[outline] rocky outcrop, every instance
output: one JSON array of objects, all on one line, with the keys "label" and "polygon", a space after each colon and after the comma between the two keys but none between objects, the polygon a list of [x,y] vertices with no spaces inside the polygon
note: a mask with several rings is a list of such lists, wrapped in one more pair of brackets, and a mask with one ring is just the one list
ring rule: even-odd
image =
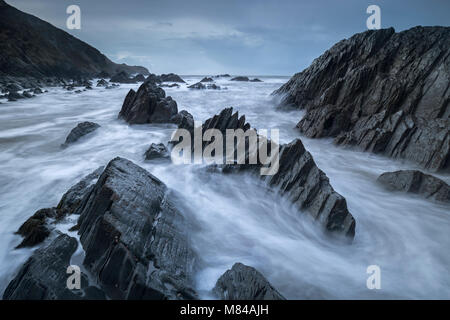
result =
[{"label": "rocky outcrop", "polygon": [[70,260],[77,248],[78,244],[76,239],[64,234],[59,234],[47,247],[36,250],[19,271],[15,278],[10,282],[3,295],[3,300],[79,300],[83,299],[92,300],[96,300],[105,299],[105,296],[101,290],[93,286],[89,286],[86,275],[82,274],[81,279],[81,288],[72,290],[68,289],[67,284],[68,277],[67,270],[70,264]]},{"label": "rocky outcrop", "polygon": [[56,207],[41,209],[39,210],[22,224],[16,233],[21,235],[24,239],[16,248],[32,247],[41,243],[49,237],[55,228],[55,223],[59,222],[65,217],[71,214],[79,213],[77,210],[85,197],[89,194],[103,170],[102,166],[90,174],[86,176],[76,184],[73,186],[64,194]]},{"label": "rocky outcrop", "polygon": [[168,73],[170,74],[161,74],[159,77],[160,81],[162,82],[166,82],[185,83],[185,82],[180,76],[173,73]]},{"label": "rocky outcrop", "polygon": [[257,78],[253,78],[255,79],[250,80],[250,82],[263,82],[263,81]]},{"label": "rocky outcrop", "polygon": [[67,137],[64,144],[63,143],[62,147],[66,147],[71,144],[76,142],[81,138],[93,132],[99,128],[101,126],[96,123],[87,121],[85,122],[80,123],[74,128],[73,128]]},{"label": "rocky outcrop", "polygon": [[204,83],[198,82],[196,83],[187,87],[190,89],[195,89],[199,90],[206,89],[206,85],[202,84]]},{"label": "rocky outcrop", "polygon": [[170,122],[170,119],[177,114],[178,110],[176,102],[170,97],[166,97],[164,90],[149,82],[144,82],[139,88],[137,92],[131,89],[125,99],[121,110],[119,114],[119,118],[122,118],[126,121],[131,124],[158,123],[166,123]]},{"label": "rocky outcrop", "polygon": [[[353,239],[355,232],[355,220],[348,210],[345,198],[333,189],[326,174],[317,167],[312,156],[304,147],[300,139],[296,139],[290,143],[278,146],[279,150],[279,170],[273,175],[261,176],[269,185],[292,201],[300,212],[305,212],[316,221],[331,235],[339,236],[343,235],[349,239]],[[233,108],[226,108],[218,115],[206,120],[202,128],[203,132],[209,129],[218,129],[225,135],[227,129],[241,129],[245,131],[250,130],[250,124],[245,122],[245,116],[239,117],[238,112],[233,113]],[[237,165],[226,165],[222,167],[223,172],[249,171],[259,175],[262,164],[251,165],[249,161],[249,155],[257,150],[250,151],[246,145],[246,155],[245,164]],[[204,142],[204,148],[208,143]],[[223,142],[224,148],[227,143]]]},{"label": "rocky outcrop", "polygon": [[106,294],[113,299],[189,299],[196,298],[196,294],[192,287],[195,255],[189,244],[188,233],[191,227],[181,212],[177,210],[164,183],[143,169],[126,159],[116,158],[109,163],[83,205],[79,221],[79,228],[80,239],[86,254],[83,264],[89,270]]},{"label": "rocky outcrop", "polygon": [[244,76],[238,76],[236,77],[235,77],[229,80],[232,81],[243,81],[247,82],[251,80],[248,77]]},{"label": "rocky outcrop", "polygon": [[137,75],[132,79],[137,82],[142,82],[146,81],[146,79],[144,75],[140,74]]},{"label": "rocky outcrop", "polygon": [[32,77],[39,79],[52,76],[66,78],[73,78],[77,76],[85,76],[92,77],[102,71],[112,74],[121,71],[129,73],[135,73],[150,74],[145,67],[137,67],[114,63],[96,49],[66,32],[32,15],[20,11],[1,0],[0,5],[0,76],[7,75],[18,77]]},{"label": "rocky outcrop", "polygon": [[450,106],[450,27],[416,27],[396,34],[394,29],[371,30],[356,35],[335,45],[314,61],[310,67],[295,75],[274,94],[282,95],[282,104],[295,106],[306,110],[306,114],[297,126],[306,136],[314,138],[327,137],[334,137],[337,145],[356,145],[364,150],[393,157],[412,161],[434,171],[450,171],[449,155],[450,145]]},{"label": "rocky outcrop", "polygon": [[159,144],[152,143],[149,148],[145,153],[145,159],[148,160],[158,159],[165,158],[169,158],[170,156],[169,152],[166,146],[162,143],[157,143]]},{"label": "rocky outcrop", "polygon": [[185,129],[191,132],[194,128],[194,121],[193,117],[188,111],[184,110],[182,110],[171,118],[170,122],[175,124],[178,125],[178,128],[183,129]]},{"label": "rocky outcrop", "polygon": [[97,81],[97,85],[95,86],[100,87],[105,87],[109,86],[109,82],[104,79],[101,79]]},{"label": "rocky outcrop", "polygon": [[442,180],[431,175],[425,174],[420,171],[414,170],[399,170],[401,171],[390,172],[386,172],[379,176],[377,180],[387,188],[390,190],[402,191],[404,192],[418,194],[423,196],[428,199],[450,203],[450,186]]},{"label": "rocky outcrop", "polygon": [[213,82],[214,80],[212,78],[208,77],[204,77],[200,82],[204,83],[205,82]]},{"label": "rocky outcrop", "polygon": [[218,280],[212,292],[219,298],[223,300],[286,300],[265,278],[260,272],[253,268],[236,262],[231,269],[226,271]]}]

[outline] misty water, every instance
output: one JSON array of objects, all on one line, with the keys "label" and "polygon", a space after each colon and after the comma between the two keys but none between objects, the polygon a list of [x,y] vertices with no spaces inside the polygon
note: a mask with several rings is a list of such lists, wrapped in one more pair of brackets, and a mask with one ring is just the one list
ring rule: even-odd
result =
[{"label": "misty water", "polygon": [[[128,90],[139,85],[124,85],[112,90],[100,88],[77,94],[58,88],[48,88],[49,92],[34,98],[0,104],[0,294],[34,249],[13,250],[22,239],[14,233],[22,223],[38,209],[56,205],[64,192],[81,178],[117,156],[126,158],[143,167],[163,181],[172,190],[183,213],[199,225],[189,231],[193,247],[200,256],[196,278],[196,287],[202,298],[211,298],[209,292],[219,276],[238,261],[256,268],[288,299],[321,298],[450,298],[450,212],[448,205],[431,202],[417,196],[388,192],[376,183],[377,176],[383,172],[416,167],[409,164],[358,151],[335,147],[329,139],[313,140],[302,137],[294,128],[303,111],[279,111],[270,93],[288,79],[281,77],[262,77],[263,83],[230,82],[224,78],[216,82],[227,90],[188,90],[184,84],[179,88],[163,88],[177,101],[179,110],[188,110],[196,120],[205,120],[226,107],[232,107],[245,115],[248,122],[257,129],[279,128],[281,143],[300,137],[320,167],[328,176],[334,189],[345,197],[350,211],[356,219],[356,235],[352,245],[345,245],[331,241],[287,200],[267,189],[259,179],[245,175],[225,175],[208,171],[203,165],[175,165],[162,161],[144,161],[144,153],[151,143],[167,142],[175,128],[171,125],[128,125],[117,117]],[[70,130],[80,121],[94,121],[102,126],[96,132],[64,150],[60,148]],[[381,269],[381,290],[369,290],[366,285],[368,265],[378,265]],[[186,80],[191,84],[202,78],[187,76]],[[78,216],[70,216],[67,225],[74,224]],[[439,176],[448,182],[450,177]]]}]

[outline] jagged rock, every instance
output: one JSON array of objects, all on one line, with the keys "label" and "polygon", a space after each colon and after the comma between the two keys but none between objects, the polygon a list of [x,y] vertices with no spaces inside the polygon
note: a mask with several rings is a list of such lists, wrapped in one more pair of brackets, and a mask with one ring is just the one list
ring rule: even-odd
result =
[{"label": "jagged rock", "polygon": [[450,202],[450,186],[442,180],[430,175],[425,174],[420,171],[414,170],[399,170],[401,171],[390,172],[386,172],[380,175],[377,180],[390,190],[404,191],[405,192],[419,194],[429,199],[436,200],[434,201]]},{"label": "jagged rock", "polygon": [[247,83],[250,79],[248,77],[244,76],[237,76],[239,77],[235,77],[230,80],[231,81],[247,81]]},{"label": "jagged rock", "polygon": [[212,90],[220,90],[221,88],[221,87],[215,84],[208,84],[206,88]]},{"label": "jagged rock", "polygon": [[147,160],[151,160],[159,158],[166,158],[170,157],[169,151],[168,150],[166,146],[162,143],[157,143],[159,144],[152,143],[149,148],[145,153],[145,159]]},{"label": "jagged rock", "polygon": [[180,76],[173,73],[168,73],[170,74],[161,74],[160,77],[159,76],[161,82],[174,82],[185,83],[185,82]]},{"label": "jagged rock", "polygon": [[158,123],[168,123],[172,117],[176,115],[178,111],[177,104],[170,96],[166,97],[164,90],[149,82],[144,82],[139,88],[137,92],[131,89],[125,99],[121,110],[119,114],[119,118],[123,118],[126,121],[131,124]]},{"label": "jagged rock", "polygon": [[100,175],[103,171],[104,167],[102,166],[97,169],[93,172],[86,176],[76,184],[69,189],[62,197],[56,208],[59,217],[69,214],[78,213],[77,210],[85,196],[90,193],[98,179]]},{"label": "jagged rock", "polygon": [[199,82],[196,83],[187,87],[190,89],[196,89],[200,90],[202,89],[206,89],[206,87],[203,83]]},{"label": "jagged rock", "polygon": [[54,227],[52,223],[57,222],[64,218],[65,216],[76,213],[78,208],[84,199],[90,192],[103,170],[102,166],[90,174],[86,176],[80,181],[69,189],[62,197],[57,207],[41,209],[39,210],[25,222],[22,225],[16,233],[24,237],[23,241],[16,248],[31,247],[41,243],[49,237]]},{"label": "jagged rock", "polygon": [[80,239],[86,254],[83,264],[90,272],[107,295],[113,299],[192,299],[197,297],[192,287],[195,256],[189,244],[188,233],[191,228],[189,222],[176,208],[164,183],[140,167],[125,159],[115,157],[107,166],[83,205],[79,221],[79,228]]},{"label": "jagged rock", "polygon": [[91,133],[96,130],[101,126],[96,123],[90,122],[84,122],[80,123],[74,128],[73,128],[67,137],[64,144],[61,146],[66,147],[70,144],[74,143],[84,136]]},{"label": "jagged rock", "polygon": [[100,87],[107,87],[109,84],[109,82],[104,79],[101,79],[97,81],[97,85],[95,86]]},{"label": "jagged rock", "polygon": [[22,267],[15,278],[10,282],[3,295],[3,300],[75,300],[84,299],[95,300],[106,299],[102,291],[95,287],[88,285],[87,277],[83,274],[81,278],[81,286],[80,290],[71,290],[67,288],[67,280],[69,275],[66,272],[72,256],[75,252],[78,245],[77,240],[65,234],[59,234],[47,247],[36,250],[33,254]]},{"label": "jagged rock", "polygon": [[137,82],[142,82],[146,81],[146,79],[144,75],[140,74],[137,75],[132,79]]},{"label": "jagged rock", "polygon": [[204,83],[205,82],[213,82],[214,80],[212,78],[208,77],[204,77],[200,82]]},{"label": "jagged rock", "polygon": [[178,125],[178,128],[183,129],[185,129],[191,132],[194,128],[194,121],[193,117],[188,111],[184,110],[182,110],[171,118],[170,122]]},{"label": "jagged rock", "polygon": [[129,75],[124,71],[122,71],[118,73],[111,77],[110,82],[119,83],[129,84],[130,83],[136,83],[136,80],[129,77]]},{"label": "jagged rock", "polygon": [[150,74],[146,79],[145,81],[156,85],[157,84],[161,83],[162,81],[160,77],[161,76],[158,76],[154,74]]},{"label": "jagged rock", "polygon": [[306,136],[314,138],[325,137],[334,137],[337,145],[356,145],[364,150],[389,156],[413,161],[433,171],[450,171],[449,155],[450,151],[450,104],[450,27],[416,27],[396,34],[394,29],[370,30],[353,36],[336,44],[313,62],[311,66],[294,76],[274,93],[283,96],[282,104],[306,109],[306,114],[297,126]]},{"label": "jagged rock", "polygon": [[39,210],[32,216],[26,221],[25,221],[16,233],[24,237],[23,241],[15,248],[31,247],[43,242],[50,234],[51,230],[48,226],[48,220],[56,217],[56,212],[55,208],[47,208]]},{"label": "jagged rock", "polygon": [[[301,213],[306,212],[316,221],[331,235],[339,236],[343,235],[349,239],[353,239],[355,232],[355,220],[348,210],[345,198],[336,192],[332,187],[326,174],[317,167],[312,156],[304,147],[300,139],[296,139],[290,143],[278,146],[279,150],[279,170],[273,175],[260,176],[260,170],[262,164],[251,165],[249,161],[250,151],[246,145],[245,164],[237,165],[223,165],[223,172],[248,171],[255,173],[264,179],[269,185],[292,201]],[[245,131],[250,130],[250,124],[245,122],[245,116],[239,117],[238,112],[233,113],[233,108],[226,108],[218,115],[206,120],[202,128],[203,132],[209,129],[218,129],[225,135],[227,129],[241,129]],[[204,142],[204,148],[208,143]],[[258,139],[262,137],[257,135]],[[226,144],[224,140],[224,149]],[[252,152],[256,152],[255,148]]]},{"label": "jagged rock", "polygon": [[265,278],[260,272],[253,268],[240,263],[235,263],[231,269],[226,271],[218,280],[212,292],[219,298],[223,300],[286,300]]}]

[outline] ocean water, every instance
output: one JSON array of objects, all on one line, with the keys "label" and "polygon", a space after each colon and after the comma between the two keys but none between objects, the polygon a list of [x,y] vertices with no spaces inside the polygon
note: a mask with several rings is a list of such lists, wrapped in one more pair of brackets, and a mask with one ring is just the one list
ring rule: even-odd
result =
[{"label": "ocean water", "polygon": [[[177,195],[177,202],[184,214],[198,222],[199,228],[190,231],[192,244],[200,257],[195,286],[203,299],[211,297],[209,292],[219,276],[238,261],[256,268],[288,299],[347,299],[450,298],[450,209],[448,205],[430,202],[417,196],[388,192],[376,183],[377,176],[383,172],[416,167],[410,164],[358,151],[334,146],[329,139],[313,140],[303,137],[293,128],[303,115],[299,110],[282,111],[275,109],[276,101],[269,94],[288,79],[284,77],[262,77],[263,83],[230,82],[227,78],[215,80],[224,90],[189,90],[185,86],[163,89],[177,101],[179,110],[188,110],[196,120],[205,120],[226,107],[231,107],[245,115],[248,122],[257,129],[279,129],[281,143],[300,137],[319,167],[329,176],[333,188],[347,199],[349,209],[356,219],[356,235],[352,245],[338,244],[324,238],[320,231],[285,199],[267,189],[259,179],[245,175],[225,175],[209,172],[201,165],[173,165],[166,162],[144,162],[144,153],[151,143],[167,142],[175,128],[171,125],[128,125],[117,117],[128,90],[139,85],[124,85],[112,90],[100,88],[77,94],[58,88],[49,88],[49,92],[34,98],[0,104],[0,293],[2,293],[21,265],[35,249],[13,250],[22,239],[14,233],[22,223],[38,209],[56,205],[64,192],[81,178],[117,156],[125,157],[143,167],[167,184]],[[93,121],[102,125],[96,132],[66,149],[60,148],[70,130],[80,121]],[[366,285],[368,265],[378,265],[381,271],[381,289],[369,290]],[[184,79],[191,85],[202,77],[188,76]],[[449,176],[439,176],[449,182]],[[70,217],[73,223],[77,217]]]}]

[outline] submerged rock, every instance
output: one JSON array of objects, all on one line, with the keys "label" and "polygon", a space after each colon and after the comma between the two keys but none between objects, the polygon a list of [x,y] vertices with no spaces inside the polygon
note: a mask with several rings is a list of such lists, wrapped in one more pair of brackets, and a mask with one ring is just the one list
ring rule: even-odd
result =
[{"label": "submerged rock", "polygon": [[59,234],[47,247],[36,250],[19,271],[16,277],[10,282],[3,295],[3,300],[72,300],[87,299],[94,300],[105,299],[103,292],[97,288],[88,285],[87,277],[83,274],[81,278],[81,286],[80,290],[71,290],[67,288],[67,282],[69,275],[66,271],[70,264],[71,257],[75,252],[78,245],[77,240],[65,234]]},{"label": "submerged rock", "polygon": [[55,208],[47,208],[38,210],[35,214],[22,224],[22,225],[16,233],[24,237],[23,241],[16,247],[17,249],[25,247],[32,247],[38,244],[43,242],[50,234],[51,230],[48,225],[50,219],[54,219],[57,214]]},{"label": "submerged rock", "polygon": [[97,85],[95,86],[100,87],[105,87],[109,86],[109,82],[104,79],[101,79],[97,81]]},{"label": "submerged rock", "polygon": [[204,83],[205,82],[213,82],[214,80],[212,78],[208,77],[204,77],[200,82]]},{"label": "submerged rock", "polygon": [[147,160],[151,160],[159,158],[166,158],[170,157],[169,152],[166,146],[162,143],[157,143],[159,144],[152,143],[149,148],[145,153],[145,159]]},{"label": "submerged rock", "polygon": [[449,91],[450,75],[450,27],[416,27],[396,34],[393,28],[367,31],[353,36],[336,44],[313,62],[310,67],[295,75],[285,84],[273,93],[282,96],[282,105],[293,105],[307,111],[297,126],[301,132],[310,138],[334,137],[337,145],[357,145],[363,150],[398,158],[411,160],[433,171],[450,171],[450,165],[450,122]]},{"label": "submerged rock", "polygon": [[79,123],[75,128],[71,130],[71,131],[67,137],[64,144],[63,143],[62,147],[66,147],[70,144],[74,143],[84,136],[91,133],[96,130],[101,126],[96,123],[87,121],[85,122]]},{"label": "submerged rock", "polygon": [[250,82],[263,82],[263,81],[257,78],[253,78],[255,79],[250,80]]},{"label": "submerged rock", "polygon": [[193,269],[196,257],[189,244],[188,233],[191,228],[189,222],[176,208],[172,201],[173,196],[162,182],[142,168],[125,159],[115,157],[107,166],[84,203],[79,222],[80,227],[79,231],[81,242],[86,253],[83,264],[91,273],[108,296],[113,299],[196,299],[196,292],[192,289],[193,281]]},{"label": "submerged rock", "polygon": [[231,269],[226,271],[217,281],[216,285],[213,289],[213,293],[219,298],[223,300],[286,300],[265,278],[260,272],[253,268],[236,262]]},{"label": "submerged rock", "polygon": [[410,193],[420,194],[426,198],[432,200],[450,203],[450,186],[442,180],[431,175],[425,174],[420,171],[414,170],[399,170],[401,171],[390,172],[386,172],[380,175],[377,180],[379,182],[390,190],[395,190]]}]

